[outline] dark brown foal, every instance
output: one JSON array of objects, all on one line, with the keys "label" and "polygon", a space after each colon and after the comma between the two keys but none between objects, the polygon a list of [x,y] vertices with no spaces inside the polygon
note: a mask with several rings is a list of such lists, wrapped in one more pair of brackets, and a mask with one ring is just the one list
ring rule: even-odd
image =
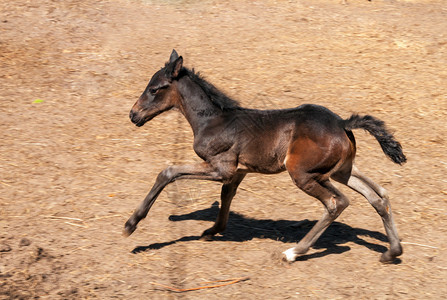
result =
[{"label": "dark brown foal", "polygon": [[154,74],[145,90],[131,110],[130,117],[134,124],[141,126],[159,114],[175,107],[185,116],[194,133],[194,149],[197,155],[204,160],[201,164],[169,167],[159,174],[154,185],[140,206],[125,224],[124,235],[131,235],[138,223],[146,217],[151,207],[164,187],[175,180],[184,179],[202,179],[222,182],[221,205],[215,224],[203,232],[202,239],[209,240],[216,234],[224,231],[228,220],[230,205],[239,185],[247,174],[253,172],[271,174],[288,171],[294,183],[305,192],[321,201],[325,208],[323,216],[296,246],[284,252],[284,256],[287,261],[294,261],[298,255],[305,254],[326,229],[342,212],[349,204],[349,200],[331,183],[331,179],[341,182],[363,195],[377,211],[382,218],[390,243],[390,249],[381,256],[381,262],[392,262],[402,251],[386,191],[359,172],[353,164],[356,151],[355,139],[352,130],[358,128],[366,130],[377,139],[384,152],[393,162],[401,164],[406,161],[401,146],[386,129],[383,122],[371,116],[363,116],[353,115],[345,120],[322,106],[306,104],[290,109],[264,111],[244,108],[192,71],[183,67],[183,60],[174,49],[168,63],[160,70]]}]

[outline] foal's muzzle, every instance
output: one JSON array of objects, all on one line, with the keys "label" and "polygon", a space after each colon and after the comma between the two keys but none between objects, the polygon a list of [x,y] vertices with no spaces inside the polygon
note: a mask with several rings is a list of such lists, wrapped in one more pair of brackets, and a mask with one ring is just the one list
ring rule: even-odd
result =
[{"label": "foal's muzzle", "polygon": [[131,110],[129,114],[129,118],[130,118],[132,123],[139,127],[143,126],[145,122],[144,119],[145,118],[141,118],[137,115],[139,114],[132,111],[134,110]]}]

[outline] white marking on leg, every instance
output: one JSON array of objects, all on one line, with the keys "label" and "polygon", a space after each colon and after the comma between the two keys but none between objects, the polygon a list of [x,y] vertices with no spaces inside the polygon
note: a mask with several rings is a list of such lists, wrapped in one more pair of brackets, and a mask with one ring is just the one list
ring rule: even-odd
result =
[{"label": "white marking on leg", "polygon": [[286,165],[288,157],[287,154],[283,162],[283,166],[286,167]]},{"label": "white marking on leg", "polygon": [[285,256],[287,260],[287,261],[292,262],[296,260],[297,254],[295,252],[295,248],[293,248],[295,247],[291,248],[283,252],[283,253]]}]

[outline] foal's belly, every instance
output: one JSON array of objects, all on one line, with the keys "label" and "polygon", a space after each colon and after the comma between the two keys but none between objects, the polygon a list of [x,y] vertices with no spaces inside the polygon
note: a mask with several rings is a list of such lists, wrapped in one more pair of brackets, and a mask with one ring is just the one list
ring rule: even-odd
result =
[{"label": "foal's belly", "polygon": [[245,141],[240,145],[238,159],[238,168],[245,170],[248,172],[255,172],[267,174],[272,174],[279,173],[285,170],[285,166],[284,162],[287,153],[290,136],[290,132],[282,130],[266,130],[257,134],[256,134],[254,138]]},{"label": "foal's belly", "polygon": [[245,153],[239,156],[237,169],[242,171],[249,172],[254,172],[268,174],[274,174],[282,172],[286,170],[284,162],[286,154],[285,151],[282,154],[283,151],[264,153],[261,149],[257,149],[257,151],[253,151],[249,153]]},{"label": "foal's belly", "polygon": [[237,167],[237,171],[240,172],[254,173],[271,174],[275,174],[280,173],[286,170],[284,164],[281,166],[278,165],[274,166],[273,165],[267,166],[261,166],[247,165],[239,163]]}]

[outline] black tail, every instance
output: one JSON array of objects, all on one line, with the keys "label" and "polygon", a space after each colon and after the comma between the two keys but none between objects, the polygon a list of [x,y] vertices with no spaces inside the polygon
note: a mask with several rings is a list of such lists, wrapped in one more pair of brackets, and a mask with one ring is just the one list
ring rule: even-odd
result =
[{"label": "black tail", "polygon": [[402,150],[400,143],[396,140],[392,134],[388,132],[383,121],[380,120],[369,115],[361,116],[354,114],[348,119],[343,120],[343,125],[346,130],[350,130],[359,128],[363,129],[367,131],[377,139],[384,153],[394,162],[398,164],[402,164],[406,162],[406,158]]}]

